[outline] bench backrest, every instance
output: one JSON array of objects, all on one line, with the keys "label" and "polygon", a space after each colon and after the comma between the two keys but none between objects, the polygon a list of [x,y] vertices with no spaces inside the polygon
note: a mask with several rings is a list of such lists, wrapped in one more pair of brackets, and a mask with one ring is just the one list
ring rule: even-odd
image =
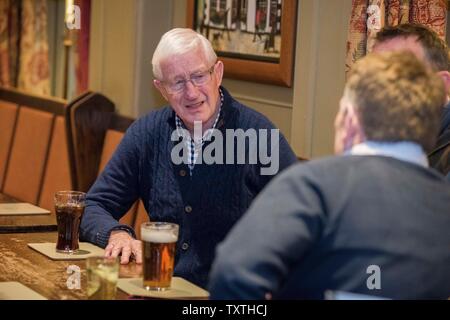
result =
[{"label": "bench backrest", "polygon": [[18,110],[18,105],[14,103],[9,102],[0,100],[0,192],[2,189],[3,183],[6,171],[7,164],[9,160],[9,156],[13,139],[14,130],[15,128]]},{"label": "bench backrest", "polygon": [[20,106],[18,112],[17,124],[15,129],[6,173],[3,188],[4,193],[21,200],[36,204],[39,198],[50,145],[55,118],[55,115],[49,112],[34,109],[24,106]]},{"label": "bench backrest", "polygon": [[71,105],[68,111],[66,119],[67,123],[68,144],[69,158],[74,159],[74,168],[72,178],[75,190],[87,192],[97,177],[101,156],[100,150],[102,150],[105,136],[107,130],[114,112],[115,106],[109,99],[99,93],[91,92]]},{"label": "bench backrest", "polygon": [[0,191],[19,200],[37,204],[48,209],[53,209],[53,195],[55,191],[65,189],[72,189],[71,172],[71,166],[67,153],[67,141],[64,126],[67,104],[65,100],[49,97],[34,95],[13,89],[0,88]]}]

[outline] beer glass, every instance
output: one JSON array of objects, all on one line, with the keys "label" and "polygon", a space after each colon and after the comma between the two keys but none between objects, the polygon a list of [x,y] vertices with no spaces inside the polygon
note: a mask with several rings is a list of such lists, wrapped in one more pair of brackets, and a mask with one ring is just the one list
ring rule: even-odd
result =
[{"label": "beer glass", "polygon": [[97,256],[95,257],[88,257],[86,261],[87,275],[87,294],[89,300],[115,300],[117,283],[119,274],[119,262],[117,258]]},{"label": "beer glass", "polygon": [[56,252],[67,253],[74,253],[79,249],[79,245],[78,241],[79,237],[79,228],[82,215],[84,211],[86,193],[75,191],[57,191],[54,197],[58,236],[56,248]]},{"label": "beer glass", "polygon": [[176,243],[178,239],[179,226],[177,224],[162,222],[146,222],[141,225],[141,237],[143,241],[143,281],[144,287],[148,290],[153,290],[162,291],[170,288],[173,273]]}]

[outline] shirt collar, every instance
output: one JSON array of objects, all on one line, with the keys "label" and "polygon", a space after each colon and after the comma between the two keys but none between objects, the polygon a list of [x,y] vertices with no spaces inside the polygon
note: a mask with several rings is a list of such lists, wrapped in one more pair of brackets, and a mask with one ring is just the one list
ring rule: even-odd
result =
[{"label": "shirt collar", "polygon": [[355,155],[376,155],[390,157],[403,161],[409,162],[425,167],[429,167],[428,160],[425,153],[420,145],[414,142],[407,141],[397,142],[384,142],[370,141],[366,141],[362,143],[354,146],[348,151],[344,154]]}]

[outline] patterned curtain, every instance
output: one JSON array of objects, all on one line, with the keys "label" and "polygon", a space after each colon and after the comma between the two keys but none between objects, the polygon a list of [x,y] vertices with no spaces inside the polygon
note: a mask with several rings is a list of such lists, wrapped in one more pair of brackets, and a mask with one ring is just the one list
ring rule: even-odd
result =
[{"label": "patterned curtain", "polygon": [[0,85],[9,87],[10,86],[17,86],[18,64],[19,39],[20,5],[19,1],[9,0],[2,0],[0,3]]},{"label": "patterned curtain", "polygon": [[50,90],[50,83],[47,30],[47,0],[0,0],[0,85],[10,87],[16,87],[34,93],[48,95]]},{"label": "patterned curtain", "polygon": [[22,0],[22,7],[21,28],[20,37],[20,48],[18,82],[18,88],[35,93],[49,95],[50,91],[49,57],[48,48],[47,23],[47,0]]},{"label": "patterned curtain", "polygon": [[367,53],[371,51],[376,33],[384,26],[395,26],[402,23],[417,23],[425,25],[429,27],[439,34],[445,40],[447,11],[446,0],[352,0],[352,11],[350,21],[347,48],[346,67],[347,71],[351,68],[352,64]]}]

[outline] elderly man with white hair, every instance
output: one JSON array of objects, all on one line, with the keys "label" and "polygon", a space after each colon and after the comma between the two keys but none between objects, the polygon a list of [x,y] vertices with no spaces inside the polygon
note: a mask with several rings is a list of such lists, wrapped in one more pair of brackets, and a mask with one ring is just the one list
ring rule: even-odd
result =
[{"label": "elderly man with white hair", "polygon": [[[193,30],[176,28],[163,35],[154,53],[152,62],[155,86],[170,105],[165,108],[152,112],[138,120],[129,128],[112,158],[87,195],[87,204],[81,225],[81,238],[106,248],[106,256],[121,256],[121,263],[128,263],[131,257],[138,263],[142,262],[141,242],[136,240],[133,229],[118,222],[136,200],[142,199],[151,221],[173,222],[179,225],[180,232],[176,250],[174,275],[183,277],[202,287],[206,286],[208,275],[216,246],[247,209],[253,200],[274,175],[297,160],[286,140],[266,117],[236,101],[221,84],[225,66],[217,57],[209,41]],[[266,130],[268,134],[250,134],[242,139],[238,134],[247,132],[258,133]],[[272,165],[271,174],[263,174]],[[236,146],[235,141],[241,141],[244,145]],[[273,159],[275,165],[270,164],[266,159]],[[262,153],[268,157],[259,157]],[[238,133],[232,136],[229,132]]]}]

